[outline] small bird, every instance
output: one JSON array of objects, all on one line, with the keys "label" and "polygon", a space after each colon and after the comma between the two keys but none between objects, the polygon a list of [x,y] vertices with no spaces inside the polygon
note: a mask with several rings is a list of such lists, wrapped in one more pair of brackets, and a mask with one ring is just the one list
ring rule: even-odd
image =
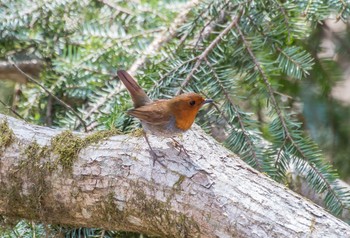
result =
[{"label": "small bird", "polygon": [[[135,107],[126,113],[139,119],[145,132],[158,136],[165,137],[171,137],[184,132],[189,129],[192,125],[199,110],[204,104],[213,102],[213,99],[204,99],[201,95],[192,92],[179,95],[169,99],[162,99],[154,101],[151,100],[144,91],[130,75],[124,70],[118,70],[117,75],[126,87],[130,94]],[[144,134],[147,142],[151,150],[155,154],[151,147],[146,135]]]}]

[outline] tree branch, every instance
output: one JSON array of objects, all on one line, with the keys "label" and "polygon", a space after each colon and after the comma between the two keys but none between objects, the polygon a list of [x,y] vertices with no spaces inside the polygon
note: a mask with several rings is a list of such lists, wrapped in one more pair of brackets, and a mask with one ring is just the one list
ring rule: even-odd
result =
[{"label": "tree branch", "polygon": [[[303,161],[311,168],[324,183],[328,192],[332,194],[335,198],[341,205],[342,209],[346,209],[347,205],[343,199],[341,198],[340,194],[335,193],[334,189],[332,189],[331,180],[329,177],[324,176],[319,167],[314,163],[310,161],[310,155],[305,154],[303,147],[300,146],[293,137],[289,129],[288,130],[287,122],[279,105],[276,100],[274,95],[275,91],[270,83],[266,74],[257,58],[253,52],[249,42],[248,42],[238,24],[236,24],[236,28],[245,46],[248,53],[262,78],[262,80],[265,85],[267,89],[268,94],[270,95],[269,99],[273,107],[282,126],[282,129],[284,133],[284,139],[289,141],[290,143],[298,153]],[[284,140],[283,145],[286,144]]]},{"label": "tree branch", "polygon": [[[166,237],[296,237],[304,236],[319,237],[350,237],[350,227],[321,208],[251,168],[242,162],[229,151],[218,144],[196,127],[183,135],[183,144],[189,152],[190,158],[180,155],[166,140],[150,137],[153,148],[164,152],[163,166],[158,163],[154,165],[143,137],[134,137],[130,135],[119,135],[94,144],[95,138],[101,138],[97,134],[92,136],[80,133],[72,133],[31,125],[12,118],[0,115],[0,126],[5,119],[13,132],[12,143],[4,143],[7,148],[0,148],[3,152],[0,158],[0,215],[37,220],[53,224],[57,223],[75,226],[99,227],[111,230],[125,230]],[[0,131],[1,138],[12,132],[8,130]]]},{"label": "tree branch", "polygon": [[181,93],[183,89],[190,81],[192,77],[201,64],[202,62],[215,47],[221,42],[223,37],[230,32],[230,30],[236,26],[244,10],[242,9],[238,14],[237,16],[233,17],[231,22],[210,44],[199,56],[194,66],[181,85],[179,90],[177,91],[176,95],[182,94]]},{"label": "tree branch", "polygon": [[[262,171],[262,166],[260,161],[255,151],[256,147],[253,142],[249,133],[243,121],[241,114],[238,109],[229,93],[223,84],[221,83],[220,78],[216,72],[212,65],[206,57],[205,61],[211,72],[216,83],[220,87],[222,91],[226,101],[231,105],[236,114],[235,116],[237,117],[238,121],[239,128],[234,128],[230,122],[229,120],[224,117],[223,117],[226,121],[231,127],[231,129],[235,131],[236,134],[240,130],[241,130],[245,141],[247,145],[248,148],[244,148],[245,150],[250,151],[249,156],[253,158],[255,162],[256,166],[255,168],[261,171]],[[220,113],[221,115],[225,115],[221,112]]]},{"label": "tree branch", "polygon": [[180,26],[184,23],[187,18],[188,13],[189,14],[193,7],[194,7],[201,1],[197,0],[193,0],[184,5],[184,6],[175,20],[174,18],[173,24],[170,25],[169,28],[160,33],[147,48],[144,53],[135,61],[129,69],[128,72],[132,75],[134,75],[139,68],[145,63],[146,59],[155,54],[155,52],[158,52],[161,47],[166,43],[170,41],[176,34],[179,27]]},{"label": "tree branch", "polygon": [[129,15],[133,15],[133,13],[129,10],[125,8],[119,6],[115,4],[114,3],[107,0],[99,0],[99,1],[108,6],[119,12],[122,12]]}]

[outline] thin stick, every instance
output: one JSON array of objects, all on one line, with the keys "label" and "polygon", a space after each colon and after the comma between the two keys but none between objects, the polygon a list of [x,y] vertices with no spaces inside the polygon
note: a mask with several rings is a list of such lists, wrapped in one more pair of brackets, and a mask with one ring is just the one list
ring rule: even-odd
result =
[{"label": "thin stick", "polygon": [[235,18],[233,16],[231,23],[219,34],[203,52],[197,59],[197,61],[191,71],[187,76],[183,83],[181,84],[180,88],[177,92],[176,95],[178,95],[182,93],[183,89],[190,81],[192,77],[201,64],[202,62],[215,47],[222,41],[223,37],[229,33],[232,28],[236,27],[239,20],[244,11],[243,7]]},{"label": "thin stick", "polygon": [[200,2],[200,0],[192,0],[184,5],[177,17],[176,17],[171,25],[156,37],[154,39],[151,44],[149,44],[143,54],[139,57],[137,59],[128,70],[129,74],[133,76],[140,67],[143,66],[146,61],[149,57],[153,55],[160,50],[163,45],[168,42],[176,36],[177,31],[181,25],[182,24],[187,20],[187,18],[193,7],[197,6]]},{"label": "thin stick", "polygon": [[26,122],[27,122],[22,116],[15,111],[12,107],[8,105],[4,102],[1,100],[0,99],[0,103],[7,109],[13,113],[19,118]]},{"label": "thin stick", "polygon": [[72,111],[74,115],[78,118],[82,125],[83,125],[85,132],[87,132],[87,129],[86,124],[76,111],[69,105],[67,104],[57,97],[52,93],[44,86],[32,77],[21,70],[13,60],[9,57],[8,59],[11,64],[20,72],[24,75],[31,81],[38,85],[40,87],[49,95],[68,110]]}]

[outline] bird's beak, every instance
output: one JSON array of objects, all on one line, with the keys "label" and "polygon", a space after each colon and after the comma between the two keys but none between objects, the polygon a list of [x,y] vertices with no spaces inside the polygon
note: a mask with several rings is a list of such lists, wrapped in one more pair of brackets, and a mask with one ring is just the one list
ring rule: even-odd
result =
[{"label": "bird's beak", "polygon": [[203,104],[209,103],[213,103],[214,101],[211,99],[205,99],[203,102]]}]

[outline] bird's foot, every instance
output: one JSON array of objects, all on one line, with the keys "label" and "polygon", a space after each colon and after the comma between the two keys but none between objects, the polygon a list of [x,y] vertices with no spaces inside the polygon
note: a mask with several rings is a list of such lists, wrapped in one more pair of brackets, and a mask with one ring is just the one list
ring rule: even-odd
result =
[{"label": "bird's foot", "polygon": [[157,162],[164,167],[166,166],[160,161],[161,158],[165,158],[165,154],[164,153],[158,154],[151,148],[150,149],[150,153],[152,157],[153,161],[153,166],[155,166],[155,162]]},{"label": "bird's foot", "polygon": [[143,129],[143,134],[146,141],[149,147],[150,151],[153,161],[153,166],[154,166],[156,161],[161,165],[164,167],[166,166],[158,159],[163,158],[165,158],[165,154],[158,155],[153,149],[148,139],[147,135]]},{"label": "bird's foot", "polygon": [[182,153],[183,153],[189,158],[190,158],[189,151],[180,143],[175,139],[174,138],[170,138],[172,139],[174,143],[174,147],[179,150],[178,156]]}]

